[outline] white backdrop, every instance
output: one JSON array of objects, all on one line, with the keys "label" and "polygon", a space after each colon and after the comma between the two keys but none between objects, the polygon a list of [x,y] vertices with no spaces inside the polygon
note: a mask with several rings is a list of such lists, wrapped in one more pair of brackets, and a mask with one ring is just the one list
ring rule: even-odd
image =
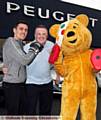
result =
[{"label": "white backdrop", "polygon": [[60,0],[62,1],[71,3],[83,6],[95,9],[100,10],[101,10],[101,0]]}]

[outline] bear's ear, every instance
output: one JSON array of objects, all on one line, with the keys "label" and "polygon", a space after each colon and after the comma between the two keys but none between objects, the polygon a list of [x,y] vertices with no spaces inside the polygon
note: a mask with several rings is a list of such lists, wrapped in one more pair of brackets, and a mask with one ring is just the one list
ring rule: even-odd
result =
[{"label": "bear's ear", "polygon": [[49,30],[50,35],[55,38],[56,38],[57,34],[60,24],[54,24],[56,25],[52,25]]},{"label": "bear's ear", "polygon": [[83,25],[87,27],[89,22],[88,16],[84,14],[79,14],[81,15],[76,16],[76,19],[80,21]]}]

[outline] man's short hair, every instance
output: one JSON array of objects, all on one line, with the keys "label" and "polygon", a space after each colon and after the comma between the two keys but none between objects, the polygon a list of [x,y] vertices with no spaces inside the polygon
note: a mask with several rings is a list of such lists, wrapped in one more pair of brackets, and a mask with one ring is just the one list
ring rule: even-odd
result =
[{"label": "man's short hair", "polygon": [[35,29],[40,28],[45,28],[47,31],[47,27],[44,25],[38,25],[38,27],[37,25]]},{"label": "man's short hair", "polygon": [[16,27],[20,24],[24,24],[28,26],[28,23],[27,22],[23,20],[20,20],[16,22],[14,26],[14,28],[18,28]]},{"label": "man's short hair", "polygon": [[34,31],[35,34],[36,29],[39,28],[43,28],[47,30],[47,34],[48,32],[48,30],[46,26],[41,24],[37,26],[36,27]]}]

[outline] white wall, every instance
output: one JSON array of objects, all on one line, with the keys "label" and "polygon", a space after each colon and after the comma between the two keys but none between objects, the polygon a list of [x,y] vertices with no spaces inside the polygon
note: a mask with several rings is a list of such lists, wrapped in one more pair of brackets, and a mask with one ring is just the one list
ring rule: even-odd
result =
[{"label": "white wall", "polygon": [[75,4],[87,7],[99,10],[101,10],[101,0],[60,0],[62,1]]}]

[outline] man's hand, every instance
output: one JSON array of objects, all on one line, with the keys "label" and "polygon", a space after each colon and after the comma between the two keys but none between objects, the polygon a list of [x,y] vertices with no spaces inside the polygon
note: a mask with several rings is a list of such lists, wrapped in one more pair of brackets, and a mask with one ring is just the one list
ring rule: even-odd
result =
[{"label": "man's hand", "polygon": [[59,76],[56,72],[56,79],[54,79],[55,83],[55,84],[59,84],[60,80],[60,74]]},{"label": "man's hand", "polygon": [[8,74],[8,70],[7,66],[3,65],[3,66],[2,70],[4,75],[7,75]]}]

